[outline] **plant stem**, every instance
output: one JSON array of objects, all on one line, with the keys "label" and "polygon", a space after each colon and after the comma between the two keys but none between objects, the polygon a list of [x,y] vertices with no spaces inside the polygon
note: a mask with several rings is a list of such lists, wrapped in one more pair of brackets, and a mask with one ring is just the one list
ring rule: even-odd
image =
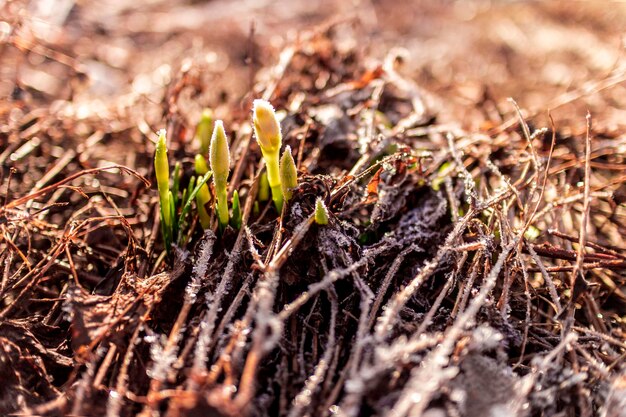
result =
[{"label": "plant stem", "polygon": [[227,193],[226,189],[221,189],[223,190],[218,190],[217,195],[217,208],[219,224],[221,230],[225,229],[228,224],[229,220],[229,214],[227,198]]}]

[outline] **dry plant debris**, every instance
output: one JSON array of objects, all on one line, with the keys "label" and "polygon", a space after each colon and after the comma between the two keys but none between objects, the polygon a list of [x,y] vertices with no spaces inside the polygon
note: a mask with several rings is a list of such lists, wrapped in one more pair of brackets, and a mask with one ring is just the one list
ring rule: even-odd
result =
[{"label": "dry plant debris", "polygon": [[[232,42],[248,58],[226,76],[223,49],[210,56],[196,47],[183,59],[168,51],[183,50],[190,28],[149,26],[137,16],[158,17],[166,5],[158,0],[141,12],[132,6],[107,11],[121,26],[133,27],[89,60],[63,27],[94,32],[94,42],[106,45],[104,33],[121,30],[109,21],[98,24],[88,6],[70,1],[56,11],[60,23],[49,42],[43,39],[32,8],[13,1],[1,3],[2,58],[18,67],[10,97],[0,100],[2,181],[0,235],[0,413],[4,415],[183,416],[395,416],[625,416],[626,404],[626,176],[624,125],[615,121],[625,107],[614,95],[626,73],[620,62],[605,76],[593,78],[535,109],[496,99],[487,79],[476,94],[475,85],[444,87],[441,69],[434,64],[415,78],[406,73],[404,53],[394,48],[377,60],[353,40],[371,25],[368,3],[355,18],[332,20],[303,31],[273,55],[253,32]],[[232,201],[231,223],[210,209],[198,220],[196,211],[169,251],[164,242],[153,160],[159,128],[167,128],[170,170],[176,161],[182,188],[197,174],[208,186],[198,204],[206,208]],[[278,154],[268,179],[250,120],[254,97],[272,101],[280,116],[288,188],[277,188]],[[118,78],[95,77],[104,64],[133,50],[119,45],[120,40],[162,42],[168,64],[147,72],[154,54],[138,54],[131,92],[119,94]],[[208,119],[224,118],[230,137],[230,164],[212,186],[198,152],[208,157]],[[566,6],[513,6],[542,17],[545,31],[557,18],[576,22],[577,15]],[[519,33],[505,30],[511,63],[519,62]],[[589,7],[597,35],[612,33],[597,9]],[[447,12],[427,3],[422,6],[431,19],[453,20]],[[507,89],[523,94],[525,77],[508,74]],[[474,15],[497,17],[506,30],[505,12],[483,10],[479,1]],[[174,16],[189,17],[189,6],[171,6]],[[558,119],[546,110],[566,108],[572,115]],[[587,116],[575,110],[591,96]],[[269,187],[288,198],[271,201]],[[108,87],[116,91],[97,99],[94,93]],[[226,31],[216,31],[216,40],[226,42]],[[463,103],[449,99],[469,91]],[[455,14],[472,11],[456,3]],[[100,80],[90,87],[84,81],[90,77]],[[593,36],[573,38],[592,44]],[[129,58],[117,68],[131,68]]]}]

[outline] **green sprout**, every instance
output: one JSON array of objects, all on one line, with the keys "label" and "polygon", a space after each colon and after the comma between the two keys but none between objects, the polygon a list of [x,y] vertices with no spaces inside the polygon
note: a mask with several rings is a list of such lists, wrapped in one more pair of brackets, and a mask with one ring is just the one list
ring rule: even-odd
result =
[{"label": "green sprout", "polygon": [[236,189],[233,194],[232,201],[232,215],[230,220],[230,224],[234,229],[238,230],[241,228],[242,220],[242,215],[240,203],[239,195]]},{"label": "green sprout", "polygon": [[297,187],[297,169],[292,155],[290,146],[286,146],[285,150],[280,160],[280,171],[281,187],[285,202],[287,202],[293,197],[293,189]]},{"label": "green sprout", "polygon": [[192,176],[186,188],[181,186],[182,168],[180,163],[176,163],[173,173],[172,184],[170,189],[169,164],[167,153],[166,134],[165,130],[160,130],[155,153],[154,165],[159,194],[161,229],[166,250],[169,255],[173,243],[180,245],[186,238],[184,227],[189,224],[186,220],[192,206],[192,203],[195,199],[198,209],[198,213],[202,227],[206,228],[210,227],[210,217],[205,207],[211,198],[207,183],[213,174],[207,168],[203,158],[199,158],[203,161],[196,160],[196,168],[198,177]]},{"label": "green sprout", "polygon": [[207,229],[210,228],[210,216],[206,208],[207,204],[209,203],[211,198],[208,186],[205,184],[203,184],[196,195],[196,202],[200,223],[203,229]]},{"label": "green sprout", "polygon": [[183,192],[183,196],[182,200],[185,202],[187,201],[193,190],[195,186],[196,178],[195,176],[192,176],[189,181],[187,189],[186,188]]},{"label": "green sprout", "polygon": [[314,216],[315,222],[319,225],[327,225],[329,221],[328,210],[322,199],[323,198],[318,197],[316,201],[315,213]]},{"label": "green sprout", "polygon": [[222,230],[228,225],[229,219],[227,196],[227,182],[229,173],[230,159],[228,144],[228,140],[225,133],[222,120],[216,120],[211,140],[209,153],[210,155],[209,161],[213,174],[213,180],[216,194],[218,218],[219,224]]},{"label": "green sprout", "polygon": [[177,225],[174,221],[175,217],[175,211],[174,200],[173,195],[171,190],[169,190],[168,193],[169,215],[168,219],[169,223],[168,224],[170,241],[173,241],[173,239],[176,235],[178,229]]},{"label": "green sprout", "polygon": [[162,231],[168,251],[173,237],[172,216],[173,208],[173,202],[170,198],[171,194],[169,187],[169,164],[167,154],[166,131],[163,129],[158,132],[159,136],[156,148],[154,163],[158,189],[159,193],[160,211]]},{"label": "green sprout", "polygon": [[[178,220],[178,224],[181,225],[184,223],[187,215],[191,209],[192,201],[196,200],[197,204],[197,196],[212,176],[212,172],[208,171],[207,173],[200,177],[192,177],[189,184],[189,185],[186,191],[185,189],[182,207]],[[208,192],[208,185],[207,190]]]},{"label": "green sprout", "polygon": [[210,141],[211,136],[212,132],[213,113],[211,109],[205,108],[202,113],[201,118],[196,130],[196,137],[200,144],[200,153],[204,155],[209,151]]},{"label": "green sprout", "polygon": [[269,185],[266,172],[263,172],[260,177],[259,184],[258,197],[258,201],[263,202],[265,202],[269,200]]},{"label": "green sprout", "polygon": [[[203,229],[207,229],[210,228],[210,216],[206,208],[211,199],[210,191],[207,185],[203,184],[196,195],[196,204],[200,223]],[[205,158],[198,153],[195,158],[195,170],[197,175],[201,176],[206,174],[209,170]]]},{"label": "green sprout", "polygon": [[203,175],[210,170],[207,164],[206,160],[201,154],[197,154],[195,157],[194,164],[195,172],[199,175]]},{"label": "green sprout", "polygon": [[282,136],[280,126],[274,110],[270,103],[264,100],[255,100],[253,107],[253,121],[256,139],[261,149],[267,168],[268,183],[272,191],[272,198],[278,211],[282,211],[283,199],[283,195],[279,171],[279,153],[282,142]]}]

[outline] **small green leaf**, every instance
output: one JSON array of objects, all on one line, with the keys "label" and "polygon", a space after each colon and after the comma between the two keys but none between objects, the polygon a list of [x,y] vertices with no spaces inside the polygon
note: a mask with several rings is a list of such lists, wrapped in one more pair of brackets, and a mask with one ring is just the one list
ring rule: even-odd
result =
[{"label": "small green leaf", "polygon": [[190,198],[190,196],[192,192],[195,187],[195,183],[197,178],[194,176],[193,175],[190,179],[186,192],[186,198],[183,199],[183,206],[187,204]]},{"label": "small green leaf", "polygon": [[284,200],[287,201],[291,199],[293,195],[293,189],[297,187],[297,171],[295,163],[293,157],[291,153],[291,149],[288,145],[284,151],[280,161],[280,170],[281,184]]},{"label": "small green leaf", "polygon": [[195,163],[194,165],[196,174],[201,175],[207,174],[205,173],[209,171],[209,168],[206,161],[206,160],[201,154],[197,154],[194,161]]},{"label": "small green leaf", "polygon": [[241,227],[242,221],[242,213],[241,211],[239,195],[236,189],[233,194],[232,201],[232,214],[230,222],[231,226],[238,231]]},{"label": "small green leaf", "polygon": [[198,192],[199,192],[202,186],[206,184],[213,174],[210,170],[202,177],[197,182],[194,187],[192,191],[188,193],[187,200],[180,213],[178,221],[181,225],[184,220],[192,205],[192,201],[194,201]]},{"label": "small green leaf", "polygon": [[270,194],[270,190],[268,181],[267,176],[267,172],[263,172],[260,177],[259,181],[258,200],[258,201],[263,202],[265,202],[269,200]]},{"label": "small green leaf", "polygon": [[205,184],[203,184],[196,195],[196,202],[200,223],[203,229],[207,229],[210,228],[210,214],[208,213],[206,208],[211,198],[208,186]]},{"label": "small green leaf", "polygon": [[315,222],[319,225],[327,225],[329,221],[328,210],[322,199],[318,197],[316,201],[315,214],[314,213]]}]

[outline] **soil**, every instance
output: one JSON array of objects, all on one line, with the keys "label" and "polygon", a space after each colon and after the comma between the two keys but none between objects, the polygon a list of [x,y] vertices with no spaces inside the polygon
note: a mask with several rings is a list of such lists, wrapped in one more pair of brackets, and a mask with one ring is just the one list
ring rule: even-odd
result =
[{"label": "soil", "polygon": [[[0,274],[0,415],[145,416],[626,416],[626,102],[623,36],[626,8],[622,2],[391,1],[182,1],[0,1]],[[164,246],[153,162],[158,129],[167,129],[170,170],[179,162],[181,188],[190,182],[199,145],[194,133],[204,107],[224,122],[231,145],[230,197],[236,189],[242,201],[243,227],[220,229],[212,213],[212,227],[203,231],[193,210],[173,248]],[[271,101],[281,119],[283,146],[290,145],[299,170],[298,187],[282,211],[258,197],[263,162],[251,125],[252,101],[259,98]],[[314,222],[315,202],[321,198],[328,210],[328,225]]]}]

